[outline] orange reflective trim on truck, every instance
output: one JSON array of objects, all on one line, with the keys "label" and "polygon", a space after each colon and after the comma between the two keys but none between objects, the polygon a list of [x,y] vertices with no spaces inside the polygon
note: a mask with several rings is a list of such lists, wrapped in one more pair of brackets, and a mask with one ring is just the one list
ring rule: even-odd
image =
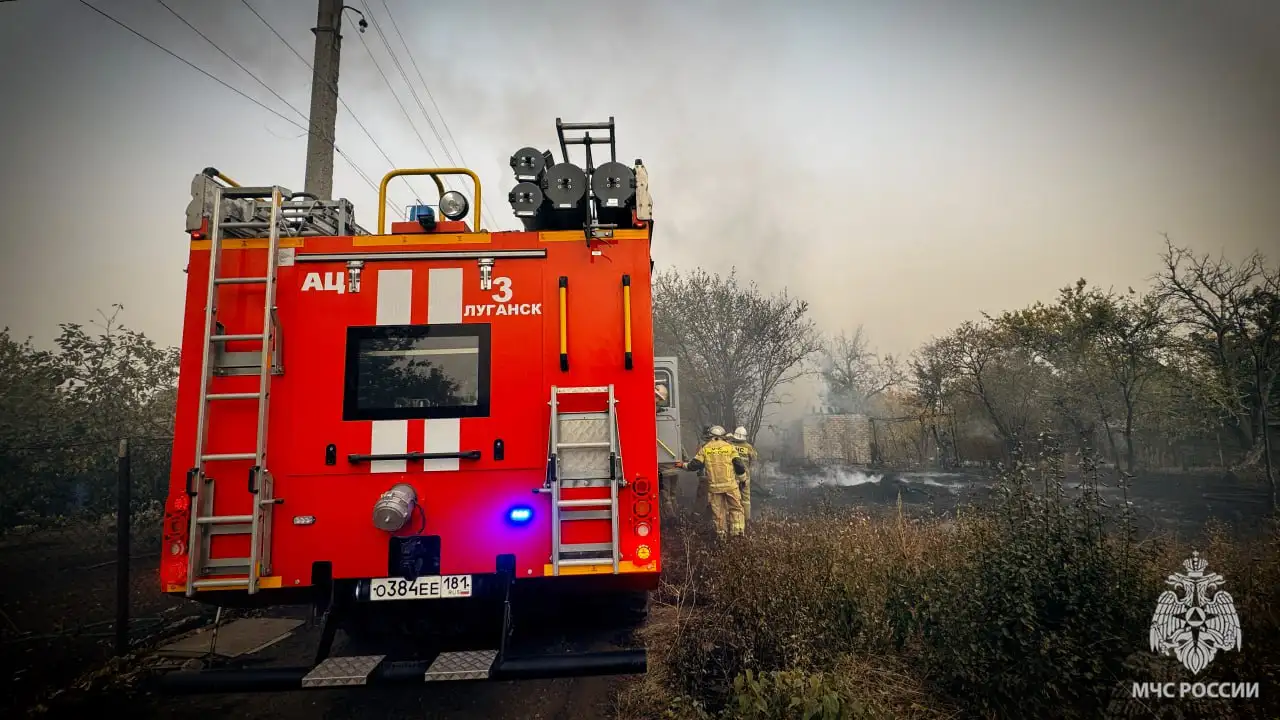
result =
[{"label": "orange reflective trim on truck", "polygon": [[[582,230],[569,230],[565,231],[538,231],[539,241],[548,243],[555,242],[585,242],[585,237]],[[616,240],[625,240],[648,239],[650,232],[646,229],[615,229],[611,239]]]},{"label": "orange reflective trim on truck", "polygon": [[422,233],[420,234],[354,236],[351,240],[353,247],[381,246],[445,245],[491,244],[491,233]]},{"label": "orange reflective trim on truck", "polygon": [[[258,588],[263,589],[278,589],[282,587],[282,576],[269,576],[259,578]],[[247,589],[248,585],[246,580],[243,586],[233,586],[229,587],[225,586],[213,588],[197,588],[197,591],[228,590],[234,591]],[[185,593],[186,589],[185,585],[173,584],[167,584],[165,587],[165,593]]]},{"label": "orange reflective trim on truck", "polygon": [[[560,568],[559,576],[572,575],[592,575],[596,574],[613,575],[613,565],[608,563],[594,565],[580,566],[565,566]],[[644,565],[638,565],[631,561],[619,561],[618,574],[627,573],[658,572],[656,563],[652,560]],[[553,566],[549,564],[543,565],[544,575],[549,577],[555,574]]]},{"label": "orange reflective trim on truck", "polygon": [[[231,238],[221,240],[222,249],[227,250],[252,249],[267,249],[269,239],[239,239]],[[299,237],[288,238],[283,237],[278,240],[280,248],[298,248],[303,247],[305,238]],[[191,241],[190,250],[211,250],[211,240]]]}]

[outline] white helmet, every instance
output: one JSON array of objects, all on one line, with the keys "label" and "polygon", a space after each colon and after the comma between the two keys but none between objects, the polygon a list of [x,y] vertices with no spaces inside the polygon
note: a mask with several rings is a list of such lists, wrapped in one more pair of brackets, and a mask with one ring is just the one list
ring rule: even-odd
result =
[{"label": "white helmet", "polygon": [[726,432],[723,426],[717,425],[713,425],[709,430],[709,435],[713,438],[724,438]]},{"label": "white helmet", "polygon": [[668,402],[668,392],[666,386],[663,384],[655,384],[655,398],[658,403],[662,404]]},{"label": "white helmet", "polygon": [[745,426],[739,426],[733,431],[732,438],[739,442],[747,442],[747,432]]}]

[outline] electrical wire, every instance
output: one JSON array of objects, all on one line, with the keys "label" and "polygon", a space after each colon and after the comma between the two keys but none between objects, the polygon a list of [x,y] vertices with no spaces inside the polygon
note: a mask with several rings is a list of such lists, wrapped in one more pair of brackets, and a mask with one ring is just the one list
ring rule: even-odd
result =
[{"label": "electrical wire", "polygon": [[[316,74],[313,65],[279,33],[273,25],[268,21],[246,0],[241,0],[242,4],[262,22],[284,46],[290,50],[312,73],[313,81],[320,80],[337,96],[339,102],[348,114],[386,161],[392,169],[399,167],[379,144],[370,132],[343,98],[334,84]],[[419,205],[424,204],[419,193],[409,182],[406,176],[403,180]]]},{"label": "electrical wire", "polygon": [[463,164],[466,164],[465,158],[434,98],[410,48],[398,28],[398,24],[385,0],[379,0],[386,11],[392,27],[403,46],[417,75],[425,90],[432,105],[440,119],[446,133]]},{"label": "electrical wire", "polygon": [[[399,24],[395,21],[394,16],[385,0],[380,0],[392,27],[404,48],[412,66],[428,97],[449,139],[457,152],[460,163],[455,163],[465,167],[469,166],[462,151],[453,135],[443,114],[434,98],[412,51],[399,29]],[[447,147],[436,130],[435,126],[428,117],[428,121],[445,151],[452,163],[453,159],[449,153]],[[488,216],[491,226],[498,227],[493,217],[486,204],[481,210]],[[427,113],[423,108],[424,116]],[[405,83],[409,84],[407,78]]]},{"label": "electrical wire", "polygon": [[[397,54],[391,46],[377,19],[373,14],[367,3],[362,3],[365,15],[377,34],[379,39],[399,74],[409,90],[417,106],[443,151],[451,166],[458,166],[457,162],[453,157],[426,109],[398,58]],[[454,190],[458,190],[454,184],[458,178],[450,177],[444,180]],[[406,113],[408,118],[408,111],[402,106]],[[421,134],[418,139],[422,140]],[[431,162],[435,163],[434,157]],[[384,80],[388,79],[384,75]]]},{"label": "electrical wire", "polygon": [[[180,21],[212,46],[269,92],[297,114],[310,126],[310,118],[271,87],[254,73],[238,61],[208,36],[197,28],[179,13],[162,0],[155,0],[163,7]],[[366,173],[352,162],[344,153],[344,157],[360,177],[376,191],[378,187]],[[333,146],[336,152],[342,154],[336,145],[336,138],[327,133],[307,128],[308,134],[315,133],[324,141]],[[388,199],[387,203],[394,211],[399,212]]]},{"label": "electrical wire", "polygon": [[285,121],[307,132],[307,127],[301,125],[295,121],[201,68],[151,39],[119,20],[84,0],[77,0],[83,5],[146,42],[159,49],[205,76]]},{"label": "electrical wire", "polygon": [[[429,159],[433,165],[439,165],[425,140],[413,122],[412,117],[399,98],[388,78],[369,47],[362,34],[357,34],[359,39],[373,63],[377,71],[384,81],[401,110],[426,152]],[[446,185],[450,181],[445,180]]]},{"label": "electrical wire", "polygon": [[[310,129],[244,92],[157,42],[115,17],[84,0],[77,0],[84,6],[147,43],[160,50],[220,85],[303,131],[309,133]],[[377,191],[377,187],[359,167],[355,165],[354,161],[335,145],[333,149],[360,175]],[[403,217],[403,213],[388,202],[389,206]]]},{"label": "electrical wire", "polygon": [[[424,117],[434,133],[446,156],[453,165],[457,165],[431,119],[398,58],[376,18],[369,9],[367,4],[363,3],[364,7],[363,12],[375,31],[401,77],[405,82]],[[413,121],[410,113],[400,100],[394,88],[364,38],[360,35],[360,40],[396,101],[433,164],[439,165],[422,135]],[[451,189],[457,190],[454,184],[455,178],[441,178]],[[485,210],[482,203],[478,210],[483,214]],[[472,191],[472,203],[475,198]],[[463,190],[465,195],[465,184]]]},{"label": "electrical wire", "polygon": [[[247,74],[260,85],[297,114],[305,122],[309,122],[308,116],[292,104],[267,84],[260,78],[237,60],[165,2],[165,0],[156,0],[157,3],[212,46],[216,50]],[[321,133],[321,138],[332,144],[334,138]]]}]

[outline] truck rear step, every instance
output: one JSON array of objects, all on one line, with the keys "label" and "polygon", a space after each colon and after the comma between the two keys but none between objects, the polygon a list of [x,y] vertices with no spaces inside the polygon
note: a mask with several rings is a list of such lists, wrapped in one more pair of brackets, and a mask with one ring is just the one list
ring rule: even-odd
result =
[{"label": "truck rear step", "polygon": [[502,681],[641,674],[647,672],[647,654],[643,648],[600,652],[502,658],[497,650],[466,651],[442,654],[429,661],[391,661],[380,655],[330,658],[313,667],[224,668],[190,671],[173,671],[154,678],[155,688],[165,694],[211,694],[253,692],[274,692],[302,689],[322,689],[344,687],[372,687],[442,681],[492,680]]}]

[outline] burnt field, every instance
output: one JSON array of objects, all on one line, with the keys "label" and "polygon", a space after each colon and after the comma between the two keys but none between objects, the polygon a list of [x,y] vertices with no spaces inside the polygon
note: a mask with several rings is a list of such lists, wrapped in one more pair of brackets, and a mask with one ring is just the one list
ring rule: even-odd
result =
[{"label": "burnt field", "polygon": [[[996,479],[992,474],[976,472],[903,471],[832,467],[792,471],[783,470],[776,464],[766,464],[758,473],[753,492],[753,504],[772,513],[803,514],[818,504],[839,506],[895,507],[899,500],[912,514],[927,513],[950,517],[963,506],[989,507],[995,499]],[[1114,514],[1129,501],[1139,537],[1171,533],[1183,538],[1199,534],[1210,521],[1227,525],[1233,534],[1251,535],[1261,530],[1269,512],[1269,492],[1263,481],[1246,479],[1224,471],[1172,472],[1138,472],[1123,489],[1113,473],[1102,472],[1096,486],[1104,504]],[[1062,482],[1068,497],[1079,497],[1084,485],[1079,472],[1068,472]],[[692,481],[687,479],[680,490],[692,501]]]}]

